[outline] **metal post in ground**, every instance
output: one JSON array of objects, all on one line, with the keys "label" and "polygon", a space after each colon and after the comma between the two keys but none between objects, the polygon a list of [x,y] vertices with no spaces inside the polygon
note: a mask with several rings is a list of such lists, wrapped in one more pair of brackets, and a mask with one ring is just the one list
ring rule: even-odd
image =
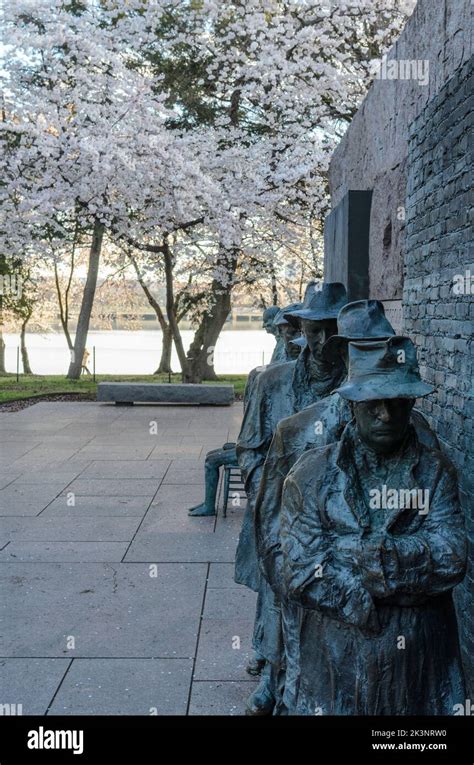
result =
[{"label": "metal post in ground", "polygon": [[20,348],[18,345],[17,350],[17,355],[16,374],[16,378],[17,384],[19,381],[19,366],[20,352]]},{"label": "metal post in ground", "polygon": [[93,349],[93,381],[96,382],[96,348],[94,344]]}]

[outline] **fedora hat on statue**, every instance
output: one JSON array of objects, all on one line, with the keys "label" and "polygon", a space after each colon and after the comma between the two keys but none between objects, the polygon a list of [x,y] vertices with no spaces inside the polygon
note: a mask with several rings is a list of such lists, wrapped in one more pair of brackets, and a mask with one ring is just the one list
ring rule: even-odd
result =
[{"label": "fedora hat on statue", "polygon": [[337,318],[338,334],[332,336],[328,339],[323,347],[323,353],[334,352],[343,348],[349,341],[366,340],[383,340],[395,335],[395,331],[385,315],[383,304],[377,300],[360,300],[349,303],[342,307]]},{"label": "fedora hat on statue", "polygon": [[311,283],[308,287],[306,291],[302,308],[284,315],[293,326],[300,326],[300,320],[320,321],[331,319],[336,319],[341,309],[347,302],[347,295],[346,290],[343,284],[338,282],[332,283]]},{"label": "fedora hat on statue", "polygon": [[277,327],[284,324],[288,324],[289,322],[285,315],[292,312],[300,309],[304,305],[300,302],[298,303],[291,304],[286,307],[281,309],[275,317],[273,322]]},{"label": "fedora hat on statue", "polygon": [[274,321],[274,319],[278,314],[281,310],[276,306],[272,305],[264,309],[262,317],[263,322]]},{"label": "fedora hat on statue", "polygon": [[421,380],[415,346],[409,338],[401,336],[394,336],[386,340],[367,342],[349,342],[349,368],[347,381],[335,390],[345,399],[356,402],[385,399],[423,397],[433,392],[435,388]]}]

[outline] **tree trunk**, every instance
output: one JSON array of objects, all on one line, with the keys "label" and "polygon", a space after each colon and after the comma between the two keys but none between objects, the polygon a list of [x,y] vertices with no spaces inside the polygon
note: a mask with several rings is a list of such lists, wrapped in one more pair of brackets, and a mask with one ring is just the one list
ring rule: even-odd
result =
[{"label": "tree trunk", "polygon": [[77,326],[75,337],[74,348],[71,355],[71,360],[67,376],[70,379],[79,379],[80,377],[83,357],[86,344],[92,309],[96,290],[100,257],[104,232],[104,225],[96,220],[94,227],[89,256],[88,269]]},{"label": "tree trunk", "polygon": [[171,358],[173,337],[171,329],[165,318],[160,306],[158,302],[149,289],[142,276],[135,258],[129,252],[129,257],[134,267],[138,281],[146,296],[149,304],[155,312],[162,331],[162,352],[160,362],[158,367],[154,374],[157,375],[163,373],[172,373],[171,362]]},{"label": "tree trunk", "polygon": [[167,326],[162,331],[162,350],[160,362],[158,367],[154,374],[156,375],[164,373],[172,373],[171,362],[171,358],[173,338],[171,327]]},{"label": "tree trunk", "polygon": [[272,299],[272,303],[274,306],[278,305],[278,294],[277,281],[275,272],[273,264],[271,266],[271,285]]},{"label": "tree trunk", "polygon": [[58,298],[60,313],[60,320],[67,343],[69,350],[72,351],[74,347],[70,333],[68,323],[69,319],[68,298],[68,288],[65,295],[64,304],[62,297],[58,271],[56,262],[54,264],[55,282]]},{"label": "tree trunk", "polygon": [[185,382],[185,377],[187,365],[187,360],[175,312],[174,290],[173,283],[173,269],[172,254],[166,237],[164,237],[163,246],[163,250],[165,269],[166,291],[166,309],[169,325],[174,342],[182,372],[183,378]]},{"label": "tree trunk", "polygon": [[3,299],[0,294],[0,375],[6,375],[5,360],[5,345],[3,337]]},{"label": "tree trunk", "polygon": [[23,321],[21,325],[20,340],[21,354],[24,374],[32,374],[32,370],[30,365],[29,356],[26,344],[26,329],[30,316]]},{"label": "tree trunk", "polygon": [[5,345],[2,333],[0,329],[0,372],[1,376],[6,374],[5,361]]},{"label": "tree trunk", "polygon": [[[188,351],[186,364],[183,368],[183,382],[192,383],[200,383],[204,380],[218,380],[214,367],[214,355],[215,345],[229,313],[231,306],[231,296],[235,271],[237,266],[238,251],[236,247],[229,249],[221,245],[218,253],[217,264],[225,273],[227,278],[224,285],[221,280],[214,279],[211,285],[211,293],[213,297],[213,303],[209,311],[204,312],[201,322]],[[231,124],[236,127],[239,125],[239,112],[241,97],[241,90],[239,86],[231,93],[229,115]]]},{"label": "tree trunk", "polygon": [[237,263],[237,251],[233,250],[230,254],[227,250],[222,252],[219,259],[221,265],[225,264],[225,268],[227,272],[227,282],[224,286],[221,281],[213,280],[211,291],[214,297],[214,302],[209,311],[204,313],[199,327],[195,334],[193,341],[188,351],[187,360],[183,381],[189,383],[200,383],[204,380],[218,380],[214,367],[214,353],[215,345],[231,308],[231,296],[233,284],[233,276]]}]

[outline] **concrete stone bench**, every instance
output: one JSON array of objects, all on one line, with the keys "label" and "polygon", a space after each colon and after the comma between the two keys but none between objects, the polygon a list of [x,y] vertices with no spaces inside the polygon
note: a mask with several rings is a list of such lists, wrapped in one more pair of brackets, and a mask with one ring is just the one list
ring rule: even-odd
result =
[{"label": "concrete stone bench", "polygon": [[117,404],[154,403],[227,406],[232,404],[234,400],[234,385],[177,384],[118,382],[98,383],[97,390],[97,401],[104,402],[114,402]]}]

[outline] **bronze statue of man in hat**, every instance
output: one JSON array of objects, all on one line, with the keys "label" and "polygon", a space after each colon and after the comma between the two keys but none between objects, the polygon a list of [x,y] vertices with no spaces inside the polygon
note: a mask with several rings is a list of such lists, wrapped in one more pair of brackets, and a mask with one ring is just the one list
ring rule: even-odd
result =
[{"label": "bronze statue of man in hat", "polygon": [[281,360],[286,361],[296,360],[303,347],[293,342],[301,337],[301,328],[290,322],[288,316],[299,310],[303,307],[303,303],[293,303],[282,309],[277,313],[273,321],[274,325],[277,330],[277,335],[278,339],[283,341],[284,351]]},{"label": "bronze statue of man in hat", "polygon": [[[274,306],[265,309],[263,325],[266,331],[271,334],[275,334],[277,338],[277,342],[270,361],[268,365],[261,365],[254,368],[249,372],[244,392],[243,400],[244,412],[248,403],[252,396],[253,389],[257,378],[261,372],[265,370],[271,365],[288,362],[297,358],[302,346],[298,346],[297,341],[301,336],[300,330],[290,330],[286,319],[282,320],[283,315],[289,311],[302,307],[302,303],[296,303],[281,309]],[[267,317],[271,315],[271,320]]]},{"label": "bronze statue of man in hat", "polygon": [[[289,471],[302,454],[310,449],[323,446],[338,440],[345,426],[351,419],[350,405],[337,393],[333,393],[297,413],[280,421],[274,436],[265,462],[255,507],[255,526],[258,554],[262,572],[275,594],[272,612],[282,609],[280,629],[274,627],[267,632],[274,644],[267,640],[263,650],[269,660],[276,664],[274,673],[277,678],[275,695],[277,702],[274,714],[286,714],[292,711],[294,692],[294,674],[292,669],[298,662],[299,609],[294,603],[282,602],[281,579],[280,510],[284,481]],[[347,365],[347,349],[350,341],[368,342],[389,337],[396,334],[385,316],[383,304],[376,300],[359,300],[345,305],[339,313],[337,321],[338,333],[330,337],[323,348],[323,353],[328,356],[339,355]],[[419,412],[412,411],[411,420],[420,439],[430,448],[438,448],[438,441],[425,419]]]},{"label": "bronze statue of man in hat", "polygon": [[284,597],[301,606],[299,646],[299,677],[295,687],[294,714],[384,715],[449,715],[465,696],[452,591],[465,575],[466,541],[454,467],[441,452],[423,445],[409,419],[416,399],[434,391],[420,379],[414,344],[406,337],[392,337],[384,341],[349,343],[349,376],[337,392],[349,403],[353,416],[338,442],[308,451],[297,461],[285,481],[281,509],[281,536]]},{"label": "bronze statue of man in hat", "polygon": [[[272,364],[281,363],[297,358],[301,350],[299,346],[291,342],[300,336],[300,331],[289,324],[287,320],[283,318],[284,311],[295,310],[302,307],[302,303],[290,304],[287,308],[280,309],[276,306],[272,306],[266,309],[263,315],[263,323],[267,332],[277,335],[278,340],[269,365],[255,368],[249,374],[244,393],[244,410],[252,394],[253,387],[258,374]],[[228,442],[218,449],[213,449],[206,454],[204,470],[205,474],[205,498],[203,502],[189,509],[187,514],[193,517],[214,516],[216,512],[216,504],[220,471],[221,467],[228,465],[236,465],[236,443]]]},{"label": "bronze statue of man in hat", "polygon": [[264,330],[269,334],[274,336],[276,340],[276,344],[272,354],[270,363],[286,361],[286,351],[283,338],[281,337],[275,324],[275,319],[279,314],[281,309],[277,305],[272,305],[264,309],[262,317],[262,325]]},{"label": "bronze statue of man in hat", "polygon": [[[337,332],[336,319],[340,309],[347,301],[345,288],[341,283],[311,284],[307,288],[302,308],[286,312],[283,317],[298,330],[301,326],[308,345],[302,350],[296,361],[270,367],[258,376],[252,395],[245,410],[243,421],[237,444],[237,456],[244,478],[248,501],[236,554],[235,579],[238,583],[244,584],[259,593],[253,643],[255,650],[260,654],[260,644],[263,638],[264,613],[267,608],[267,595],[272,598],[268,585],[260,576],[255,544],[253,509],[264,461],[276,426],[281,419],[327,395],[343,380],[345,372],[342,360],[327,359],[322,357],[322,348],[327,339]],[[269,678],[266,674],[257,690],[250,698],[247,707],[248,714],[270,714],[274,705],[274,699]]]}]

